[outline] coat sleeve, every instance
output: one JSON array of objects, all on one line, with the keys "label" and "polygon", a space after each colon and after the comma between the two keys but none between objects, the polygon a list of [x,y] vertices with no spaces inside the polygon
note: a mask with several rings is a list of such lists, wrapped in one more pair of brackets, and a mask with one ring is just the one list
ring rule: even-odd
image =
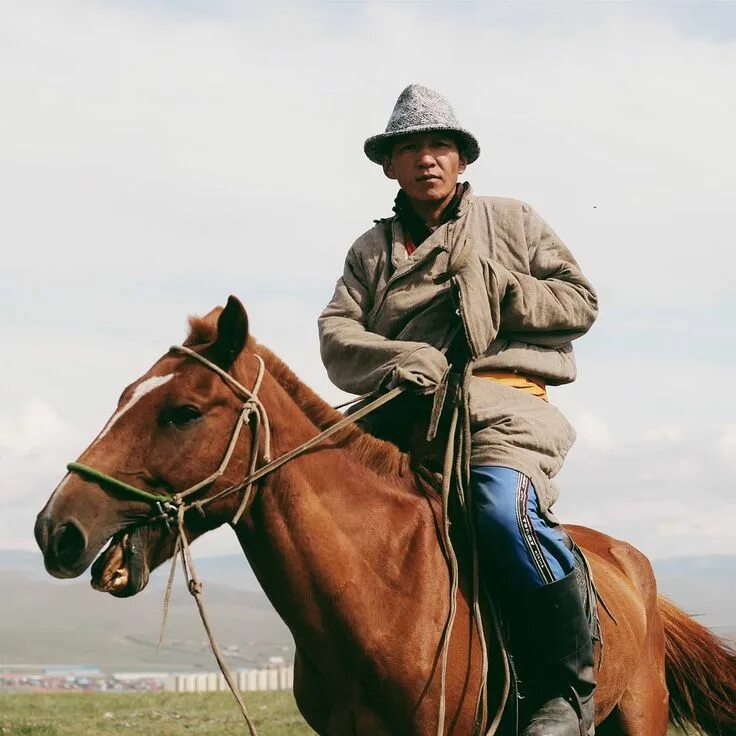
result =
[{"label": "coat sleeve", "polygon": [[352,248],[346,259],[343,276],[338,280],[333,297],[318,319],[321,356],[330,378],[336,386],[348,392],[362,394],[391,388],[405,382],[412,384],[420,391],[431,393],[441,379],[447,367],[447,361],[444,354],[429,344],[419,342],[392,340],[366,329],[366,317],[372,303],[372,295],[367,287],[360,261]]},{"label": "coat sleeve", "polygon": [[501,304],[500,335],[505,338],[542,346],[559,347],[585,334],[595,321],[598,310],[597,296],[590,282],[586,279],[572,254],[550,227],[529,205],[523,204],[524,228],[530,262],[530,275],[512,271],[497,263],[492,266],[499,280],[506,283]]}]

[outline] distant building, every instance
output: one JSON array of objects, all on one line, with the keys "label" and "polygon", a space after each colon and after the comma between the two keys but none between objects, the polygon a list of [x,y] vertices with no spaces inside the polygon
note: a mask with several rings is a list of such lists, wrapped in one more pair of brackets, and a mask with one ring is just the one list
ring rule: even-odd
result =
[{"label": "distant building", "polygon": [[[287,665],[282,661],[264,669],[255,669],[239,670],[234,674],[239,691],[265,691],[288,690],[292,689],[293,685],[294,668],[292,664]],[[177,692],[202,692],[225,691],[229,689],[223,675],[217,671],[207,673],[191,673],[170,675],[166,680],[164,686],[166,690]]]}]

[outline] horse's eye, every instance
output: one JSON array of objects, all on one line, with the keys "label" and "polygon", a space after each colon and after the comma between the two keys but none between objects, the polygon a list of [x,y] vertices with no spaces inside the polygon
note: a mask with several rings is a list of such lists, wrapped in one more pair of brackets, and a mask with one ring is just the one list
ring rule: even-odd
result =
[{"label": "horse's eye", "polygon": [[182,426],[186,425],[202,416],[201,412],[196,407],[189,405],[183,405],[185,406],[170,407],[163,410],[160,416],[160,422],[163,424]]}]

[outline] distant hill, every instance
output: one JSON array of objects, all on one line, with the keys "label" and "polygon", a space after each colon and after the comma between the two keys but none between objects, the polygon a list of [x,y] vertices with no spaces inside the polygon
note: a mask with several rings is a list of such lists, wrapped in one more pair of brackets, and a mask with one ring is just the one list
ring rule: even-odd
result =
[{"label": "distant hill", "polygon": [[[40,555],[28,552],[1,551],[0,559],[0,665],[19,663],[100,665],[108,669],[163,669],[216,668],[194,602],[184,586],[180,571],[171,601],[164,647],[157,655],[155,649],[161,619],[166,570],[156,571],[147,589],[133,598],[117,599],[93,590],[89,584],[89,575],[70,581],[55,580],[45,572]],[[222,647],[234,647],[230,660],[234,666],[251,666],[265,662],[271,656],[293,657],[293,643],[290,633],[260,589],[253,590],[255,579],[243,559],[233,556],[223,564],[203,559],[197,567],[204,584],[204,595],[214,630]],[[225,586],[215,581],[238,569],[239,561],[242,587]]]},{"label": "distant hill", "polygon": [[[198,574],[205,581],[220,584],[240,590],[253,592],[262,590],[244,555],[237,554],[200,558],[196,557],[196,547],[193,551]],[[40,552],[31,551],[10,550],[0,550],[0,574],[5,571],[21,573],[29,579],[54,582],[45,570]],[[152,585],[160,584],[168,573],[168,565],[164,565],[162,569],[157,570],[152,577]]]},{"label": "distant hill", "polygon": [[0,550],[0,574],[7,572],[14,572],[25,575],[28,579],[35,580],[51,580],[44,567],[42,557],[39,552],[33,552],[17,550]]},{"label": "distant hill", "polygon": [[[0,550],[0,666],[14,663],[79,664],[98,665],[110,669],[170,670],[196,668],[212,669],[214,665],[194,603],[178,577],[171,605],[164,648],[156,655],[155,648],[161,617],[166,570],[156,571],[147,589],[137,597],[119,600],[92,590],[88,574],[74,581],[59,581],[47,576],[39,553]],[[195,560],[218,641],[225,647],[235,647],[231,661],[235,667],[259,664],[275,654],[291,658],[293,650],[292,636],[268,602],[243,555],[229,555]],[[660,591],[721,636],[736,639],[736,596],[732,588],[736,575],[736,556],[707,556],[683,558],[671,558],[653,561]]]}]

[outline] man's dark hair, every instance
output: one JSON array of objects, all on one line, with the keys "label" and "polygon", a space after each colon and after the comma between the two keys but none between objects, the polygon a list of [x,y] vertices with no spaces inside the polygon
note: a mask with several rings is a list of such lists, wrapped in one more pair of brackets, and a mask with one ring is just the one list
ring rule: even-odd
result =
[{"label": "man's dark hair", "polygon": [[393,146],[402,140],[418,133],[438,134],[451,139],[455,144],[461,156],[467,159],[467,154],[464,148],[465,142],[462,136],[455,131],[443,129],[410,132],[387,139],[384,144],[383,151],[383,155],[391,157]]}]

